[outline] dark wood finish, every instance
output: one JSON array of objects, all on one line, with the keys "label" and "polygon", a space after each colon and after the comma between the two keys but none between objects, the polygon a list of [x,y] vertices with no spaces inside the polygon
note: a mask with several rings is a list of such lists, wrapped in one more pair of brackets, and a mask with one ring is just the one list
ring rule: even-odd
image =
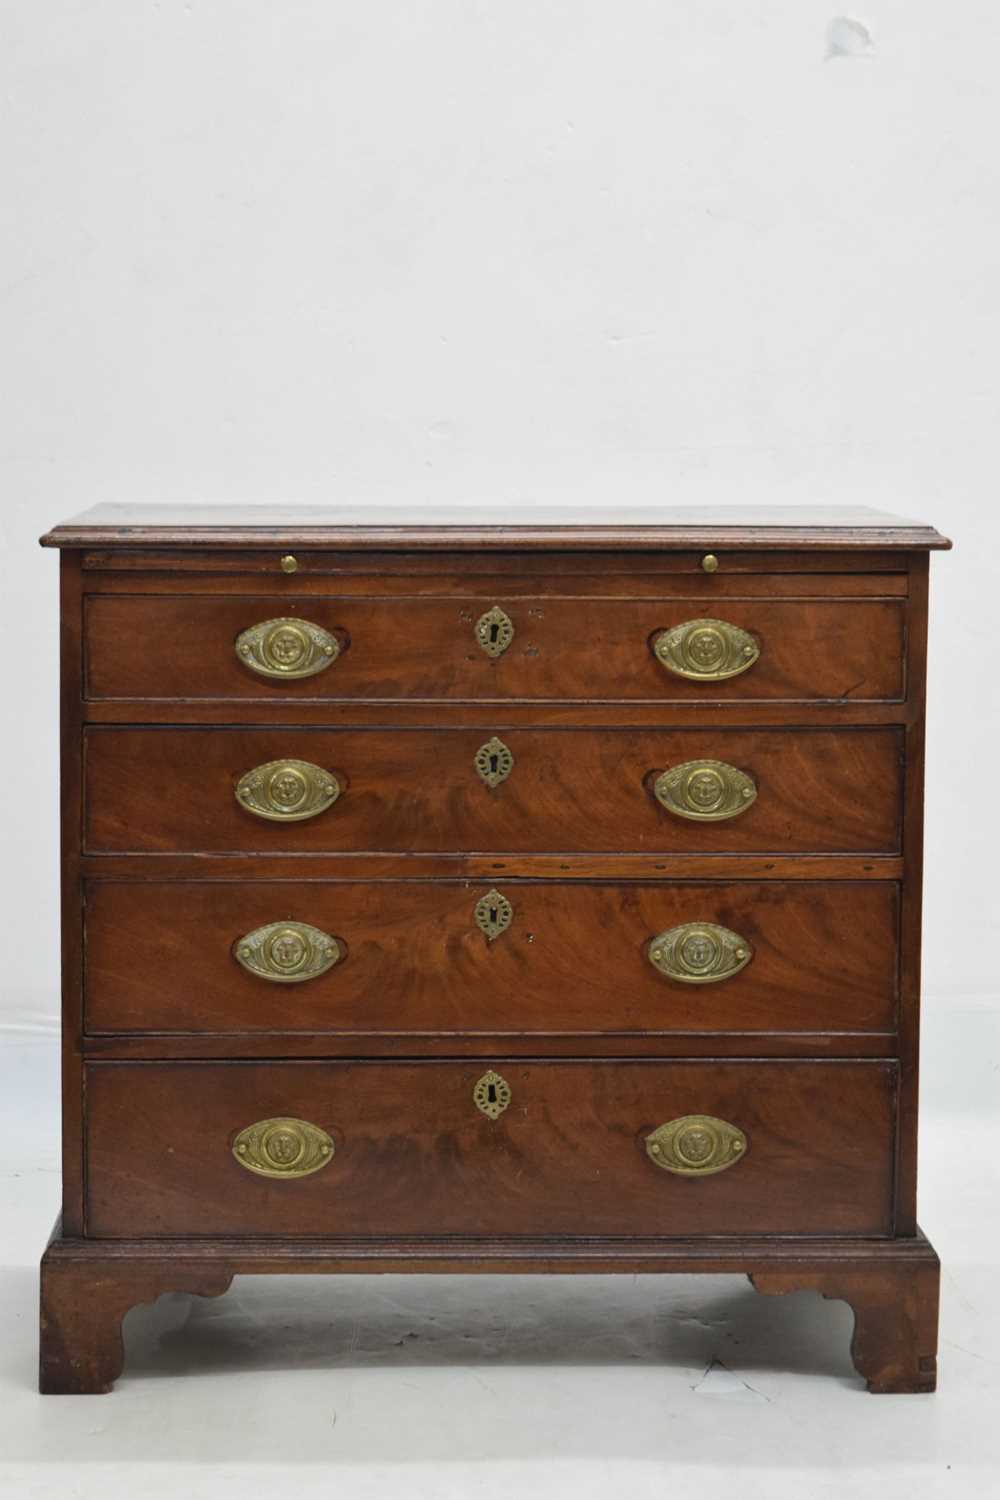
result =
[{"label": "dark wood finish", "polygon": [[[726,600],[725,619],[757,639],[762,654],[749,670],[720,682],[691,681],[665,670],[652,648],[661,632],[698,616],[705,601],[662,599],[606,601],[532,597],[511,600],[495,589],[450,600],[322,597],[281,602],[281,616],[304,618],[332,633],[342,645],[340,655],[320,674],[288,682],[265,678],[240,661],[233,647],[242,630],[275,616],[274,598],[92,596],[88,601],[86,690],[88,698],[335,699],[637,700],[741,703],[746,700],[890,700],[903,698],[903,604],[899,601]],[[514,638],[502,657],[490,659],[474,639],[475,621],[496,603],[514,622]]]},{"label": "dark wood finish", "polygon": [[900,965],[900,1023],[899,1054],[904,1068],[899,1098],[897,1173],[897,1233],[914,1234],[917,1226],[917,1162],[919,1047],[923,858],[924,749],[925,732],[924,713],[927,647],[928,557],[923,555],[910,559],[910,586],[913,600],[909,627],[907,669],[918,714],[905,729],[904,769],[904,879],[902,890]]},{"label": "dark wood finish", "polygon": [[[483,527],[478,518],[427,514],[421,528],[340,512],[97,509],[42,539],[62,548],[64,1218],[42,1264],[41,1386],[46,1391],[107,1389],[120,1368],[122,1314],[167,1289],[217,1295],[235,1274],[296,1271],[743,1271],[768,1294],[810,1288],[853,1305],[857,1365],[874,1391],[933,1389],[939,1265],[915,1223],[922,793],[928,550],[950,545],[932,529],[871,512],[653,512],[565,527],[541,508],[532,527]],[[254,679],[232,657],[232,636],[253,619],[296,613],[340,629],[347,649],[328,673],[293,686]],[[234,933],[283,915],[317,923],[343,940],[347,957],[320,981],[280,989],[246,975],[229,955]],[[743,678],[688,685],[655,665],[648,637],[677,619],[724,617],[761,635],[765,655]],[[289,754],[327,765],[345,784],[337,806],[310,824],[265,824],[235,805],[234,780],[257,763]],[[754,943],[754,962],[732,981],[693,990],[657,975],[644,954],[652,933],[685,920],[719,920]],[[652,772],[694,757],[725,759],[754,775],[761,795],[739,819],[709,826],[675,819],[652,798]],[[241,1169],[228,1148],[236,1129],[286,1111],[330,1128],[338,1146],[333,1162],[302,1182],[268,1182]],[[747,1129],[750,1151],[731,1170],[693,1182],[656,1169],[643,1151],[644,1134],[677,1113],[716,1113]],[[475,897],[495,884],[515,903],[515,925],[491,947],[470,922]],[[515,646],[491,663],[471,639],[476,614],[496,602],[515,619]],[[492,793],[475,776],[472,755],[494,733],[516,756],[512,777]],[[512,1106],[494,1123],[474,1109],[472,1084],[490,1066],[514,1086]]]},{"label": "dark wood finish", "polygon": [[910,1394],[934,1392],[937,1381],[938,1313],[940,1270],[936,1255],[928,1248],[929,1253],[919,1264],[893,1264],[863,1269],[764,1270],[751,1274],[755,1290],[771,1296],[806,1290],[817,1291],[825,1297],[849,1302],[856,1318],[851,1348],[853,1362],[873,1394]]},{"label": "dark wood finish", "polygon": [[801,703],[792,710],[782,701],[727,704],[714,700],[664,703],[604,701],[582,703],[467,701],[463,703],[421,700],[371,700],[366,703],[278,700],[133,699],[89,700],[84,703],[85,723],[99,725],[130,725],[264,727],[428,729],[474,727],[486,732],[480,738],[518,728],[679,729],[784,728],[793,717],[797,729],[851,728],[907,725],[916,715],[914,701]]},{"label": "dark wood finish", "polygon": [[138,506],[105,503],[54,528],[41,539],[43,545],[79,548],[140,546],[184,549],[233,545],[246,549],[312,547],[340,550],[398,548],[410,552],[435,549],[557,550],[626,550],[764,548],[778,550],[822,547],[830,550],[875,549],[947,549],[951,543],[929,526],[866,507],[648,507],[632,513],[618,505],[619,524],[606,525],[599,510],[587,522],[578,511],[571,526],[559,515],[547,520],[539,506],[536,524],[497,525],[470,518],[468,509],[440,510],[436,516],[425,513],[422,525],[401,524],[398,512],[378,512],[378,508],[267,506]]},{"label": "dark wood finish", "polygon": [[126,1307],[153,1300],[164,1291],[183,1290],[211,1297],[225,1292],[234,1275],[399,1272],[454,1274],[622,1273],[747,1274],[763,1293],[810,1289],[853,1303],[857,1320],[852,1354],[873,1392],[930,1391],[934,1387],[939,1261],[926,1239],[798,1239],[738,1237],[704,1241],[630,1238],[492,1239],[477,1237],[409,1240],[399,1235],[390,1240],[233,1239],[98,1241],[60,1237],[58,1231],[42,1262],[41,1388],[49,1393],[104,1394],[122,1369],[121,1318]]},{"label": "dark wood finish", "polygon": [[900,856],[882,855],[683,854],[656,852],[648,855],[599,853],[583,855],[571,852],[550,855],[477,853],[311,853],[307,863],[296,853],[268,854],[256,851],[252,867],[234,863],[232,854],[200,852],[193,863],[191,854],[148,853],[84,854],[80,870],[88,878],[146,878],[158,880],[233,879],[234,875],[269,880],[335,879],[464,878],[495,883],[501,878],[668,879],[672,882],[709,877],[714,879],[877,880],[901,880],[904,862]]},{"label": "dark wood finish", "polygon": [[92,595],[250,595],[294,599],[319,595],[450,598],[466,596],[471,589],[499,590],[509,598],[531,596],[625,598],[671,596],[710,599],[725,597],[780,598],[906,597],[908,586],[907,553],[735,552],[722,555],[715,573],[705,573],[702,552],[626,553],[423,553],[303,553],[295,574],[285,573],[273,552],[194,552],[130,551],[81,554],[87,592]]},{"label": "dark wood finish", "polygon": [[122,1320],[132,1306],[155,1301],[164,1292],[189,1292],[204,1296],[222,1295],[230,1285],[234,1275],[224,1267],[198,1260],[185,1263],[166,1257],[155,1263],[139,1258],[73,1257],[64,1253],[67,1243],[57,1231],[41,1263],[40,1278],[39,1390],[43,1394],[103,1394],[109,1392],[124,1367]]},{"label": "dark wood finish", "polygon": [[[849,731],[575,732],[520,729],[505,736],[516,763],[510,777],[497,788],[487,788],[475,770],[474,757],[485,737],[478,731],[175,730],[90,728],[86,735],[86,847],[89,852],[329,852],[336,849],[402,851],[491,850],[516,852],[654,850],[666,853],[849,852],[892,853],[899,851],[901,756],[898,732],[887,729]],[[286,824],[261,819],[238,805],[233,794],[240,776],[254,767],[284,757],[306,760],[334,773],[344,789],[334,806],[311,820]],[[758,799],[736,818],[704,824],[672,814],[658,804],[651,787],[660,771],[700,756],[726,761],[755,778]]]},{"label": "dark wood finish", "polygon": [[[885,1234],[891,1232],[896,1065],[888,1062],[528,1062],[503,1058],[492,1062],[513,1091],[509,1108],[494,1122],[477,1110],[471,1094],[484,1068],[477,1062],[163,1064],[92,1063],[88,1065],[88,1233],[97,1237],[244,1234],[380,1235],[409,1234]],[[272,1181],[249,1172],[234,1159],[230,1144],[243,1127],[277,1115],[305,1119],[330,1133],[337,1149],[328,1166],[298,1181]],[[649,1160],[642,1142],[657,1125],[687,1114],[709,1114],[737,1125],[748,1135],[747,1155],[732,1167],[696,1182],[660,1169]]]},{"label": "dark wood finish", "polygon": [[[91,883],[86,890],[86,1028],[89,1033],[259,1033],[332,1032],[349,1034],[364,1052],[378,1034],[437,1036],[441,1046],[460,1033],[519,1038],[518,1050],[531,1048],[538,1034],[586,1035],[616,1045],[624,1033],[740,1033],[744,1051],[759,1049],[766,1033],[894,1033],[896,1013],[898,889],[895,883],[584,884],[500,882],[516,913],[509,930],[490,943],[473,921],[475,902],[491,888],[486,882],[270,883],[257,880],[234,883]],[[246,972],[231,954],[235,940],[268,922],[307,921],[336,937],[346,954],[322,976],[294,985],[270,983]],[[733,929],[751,944],[755,957],[740,973],[711,985],[691,985],[665,978],[648,960],[649,941],[666,928],[693,921],[710,921]]]},{"label": "dark wood finish", "polygon": [[84,1123],[81,1110],[83,1090],[82,1039],[83,1021],[83,917],[81,897],[81,854],[83,813],[82,762],[82,711],[80,687],[83,653],[83,606],[79,554],[63,553],[60,559],[60,770],[61,792],[60,844],[61,854],[61,1044],[63,1224],[66,1234],[82,1233],[84,1209]]},{"label": "dark wood finish", "polygon": [[368,1059],[459,1057],[480,1057],[485,1065],[499,1055],[564,1058],[625,1057],[644,1059],[753,1057],[765,1052],[768,1058],[836,1059],[841,1058],[895,1058],[897,1051],[895,1032],[690,1032],[546,1033],[536,1032],[514,1037],[508,1032],[377,1033],[278,1031],[256,1032],[249,1029],[239,1034],[156,1032],[90,1034],[83,1039],[86,1058],[131,1061],[195,1060],[216,1059],[227,1061],[281,1058],[356,1058],[361,1050]]}]

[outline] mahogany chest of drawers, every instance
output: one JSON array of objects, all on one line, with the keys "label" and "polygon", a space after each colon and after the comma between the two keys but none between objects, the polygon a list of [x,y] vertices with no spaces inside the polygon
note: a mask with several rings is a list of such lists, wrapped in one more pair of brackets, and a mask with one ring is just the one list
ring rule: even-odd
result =
[{"label": "mahogany chest of drawers", "polygon": [[665,512],[650,524],[510,527],[352,524],[336,514],[98,508],[42,539],[62,549],[63,1213],[42,1263],[41,1389],[107,1391],[122,1367],[121,1319],[130,1306],[174,1289],[215,1296],[239,1273],[300,1271],[745,1272],[765,1294],[810,1287],[854,1306],[854,1361],[875,1392],[934,1389],[939,1262],[916,1222],[917,1085],[927,553],[949,544],[932,529],[872,512]]}]

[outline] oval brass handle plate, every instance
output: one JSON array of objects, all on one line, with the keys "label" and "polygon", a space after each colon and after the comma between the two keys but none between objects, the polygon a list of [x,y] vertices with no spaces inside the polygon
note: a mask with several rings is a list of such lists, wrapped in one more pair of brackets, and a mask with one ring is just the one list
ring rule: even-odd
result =
[{"label": "oval brass handle plate", "polygon": [[706,1115],[689,1115],[672,1120],[660,1126],[645,1138],[647,1155],[657,1166],[676,1174],[692,1177],[705,1176],[725,1170],[743,1158],[747,1150],[747,1139],[743,1131],[726,1121]]},{"label": "oval brass handle plate", "polygon": [[510,1086],[498,1073],[490,1070],[477,1081],[473,1091],[473,1098],[477,1108],[491,1120],[496,1120],[508,1107],[512,1098]]},{"label": "oval brass handle plate", "polygon": [[724,927],[710,923],[688,923],[663,931],[650,942],[648,953],[651,964],[668,978],[690,984],[706,984],[728,979],[744,968],[751,960],[753,951],[749,943],[738,934]]},{"label": "oval brass handle plate", "polygon": [[655,797],[666,809],[677,816],[699,821],[718,821],[734,817],[745,811],[757,797],[757,786],[749,775],[725,762],[714,760],[698,760],[680,764],[661,773],[654,785]]},{"label": "oval brass handle plate", "polygon": [[682,623],[659,634],[653,642],[654,654],[661,665],[674,674],[692,680],[719,681],[739,675],[753,665],[760,657],[760,646],[753,636],[741,628],[719,619],[701,618]]},{"label": "oval brass handle plate", "polygon": [[332,968],[341,957],[341,949],[335,938],[310,924],[289,921],[266,924],[238,939],[233,946],[233,954],[244,969],[256,976],[276,983],[298,983],[317,977]]},{"label": "oval brass handle plate", "polygon": [[500,607],[495,605],[478,619],[475,626],[476,639],[482,650],[491,658],[498,658],[509,648],[516,630],[510,618]]},{"label": "oval brass handle plate", "polygon": [[321,627],[308,621],[292,617],[281,617],[262,622],[242,631],[236,640],[235,649],[238,658],[258,675],[271,679],[302,679],[323,671],[338,657],[341,648],[337,638]]},{"label": "oval brass handle plate", "polygon": [[514,910],[509,900],[496,889],[492,889],[477,902],[474,911],[474,918],[477,925],[491,943],[510,927],[514,914]]},{"label": "oval brass handle plate", "polygon": [[337,800],[341,789],[336,777],[328,771],[311,763],[295,759],[284,759],[266,763],[247,772],[241,777],[235,789],[236,799],[246,810],[264,819],[285,822],[309,819],[324,811]]},{"label": "oval brass handle plate", "polygon": [[509,776],[514,764],[513,754],[503,741],[495,736],[480,747],[475,756],[475,767],[480,777],[488,787],[495,788]]},{"label": "oval brass handle plate", "polygon": [[265,1177],[277,1179],[297,1179],[313,1173],[328,1164],[335,1152],[334,1142],[326,1132],[309,1122],[297,1118],[279,1117],[256,1122],[240,1131],[233,1142],[232,1149],[235,1159],[249,1171]]}]

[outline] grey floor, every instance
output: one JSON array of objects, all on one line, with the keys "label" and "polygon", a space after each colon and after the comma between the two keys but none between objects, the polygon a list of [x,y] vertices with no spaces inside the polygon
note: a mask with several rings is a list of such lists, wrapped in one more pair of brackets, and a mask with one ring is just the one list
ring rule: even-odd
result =
[{"label": "grey floor", "polygon": [[939,1392],[936,1397],[869,1397],[847,1358],[852,1319],[847,1306],[804,1293],[780,1299],[757,1297],[743,1278],[484,1278],[476,1277],[240,1278],[221,1300],[171,1296],[128,1314],[126,1372],[111,1397],[41,1398],[35,1392],[37,1261],[58,1201],[54,1042],[45,1037],[0,1043],[0,1170],[5,1218],[0,1286],[0,1496],[81,1500],[91,1497],[376,1497],[613,1496],[751,1500],[990,1495],[1000,1491],[1000,1281],[996,1273],[998,1163],[996,1019],[983,1013],[928,1024],[931,1077],[923,1142],[922,1217],[945,1262]]}]

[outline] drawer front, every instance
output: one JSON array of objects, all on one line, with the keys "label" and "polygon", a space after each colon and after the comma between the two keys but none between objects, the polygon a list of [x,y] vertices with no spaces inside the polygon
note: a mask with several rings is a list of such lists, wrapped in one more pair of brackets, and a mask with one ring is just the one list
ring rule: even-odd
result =
[{"label": "drawer front", "polygon": [[[462,852],[895,853],[899,847],[901,740],[898,729],[818,730],[502,730],[491,736],[480,730],[132,729],[91,727],[86,736],[85,848],[91,852],[322,852],[339,851]],[[705,771],[684,771],[684,787],[670,789],[668,773],[708,760]],[[697,816],[679,815],[658,801],[658,790],[671,802],[681,798]],[[260,817],[236,799],[241,781],[249,801],[279,814]],[[279,764],[291,759],[316,769],[286,773]],[[718,797],[734,815],[716,819]],[[314,817],[300,814],[327,803]]]},{"label": "drawer front", "polygon": [[[91,1064],[87,1069],[88,1233],[108,1237],[239,1234],[348,1236],[481,1235],[888,1234],[891,1230],[895,1065],[889,1062],[535,1063],[495,1061],[489,1085],[478,1062],[405,1063]],[[289,1118],[316,1128],[315,1145],[281,1125],[276,1144],[260,1144],[268,1129],[244,1136],[247,1127]],[[283,1171],[299,1162],[318,1168],[303,1176],[261,1176],[248,1162]],[[692,1175],[678,1175],[657,1162],[679,1162]],[[705,1128],[694,1115],[723,1123]],[[723,1168],[700,1176],[706,1163]]]},{"label": "drawer front", "polygon": [[[86,895],[86,1028],[89,1033],[345,1033],[357,1035],[471,1035],[743,1033],[749,1050],[762,1033],[891,1032],[895,1029],[898,889],[892,882],[809,882],[639,884],[411,882],[263,882],[139,883],[94,881]],[[330,937],[335,953],[318,952],[310,928]]]},{"label": "drawer front", "polygon": [[[570,700],[595,701],[899,700],[903,695],[904,600],[859,600],[652,598],[640,600],[478,596],[466,598],[248,597],[93,596],[88,600],[86,692],[90,698],[277,700],[311,699]],[[723,624],[683,632],[673,645],[663,643],[664,633],[706,618]],[[249,636],[245,633],[276,620],[293,622]],[[317,627],[324,635],[312,638],[299,622]]]}]

